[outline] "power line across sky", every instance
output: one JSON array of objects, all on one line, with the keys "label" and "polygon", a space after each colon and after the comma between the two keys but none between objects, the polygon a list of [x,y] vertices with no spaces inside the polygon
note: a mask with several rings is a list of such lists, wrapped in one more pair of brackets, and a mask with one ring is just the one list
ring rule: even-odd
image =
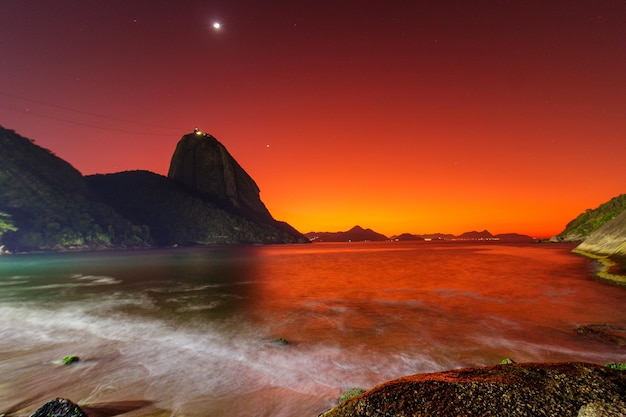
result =
[{"label": "power line across sky", "polygon": [[[102,130],[153,136],[171,136],[173,132],[185,131],[185,128],[159,125],[139,122],[72,108],[39,100],[37,100],[4,91],[0,91],[0,96],[5,98],[4,102],[0,102],[0,107],[10,111],[18,112],[40,118],[44,118],[69,124],[87,127]],[[162,132],[166,130],[169,132]]]}]

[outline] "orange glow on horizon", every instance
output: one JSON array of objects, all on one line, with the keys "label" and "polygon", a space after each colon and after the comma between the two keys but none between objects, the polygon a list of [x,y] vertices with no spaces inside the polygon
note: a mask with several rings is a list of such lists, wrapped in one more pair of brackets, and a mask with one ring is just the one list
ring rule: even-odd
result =
[{"label": "orange glow on horizon", "polygon": [[[538,238],[552,237],[562,231],[567,223],[581,213],[575,208],[569,210],[569,218],[565,218],[568,212],[557,203],[551,202],[533,207],[520,205],[492,204],[481,202],[458,204],[435,203],[416,207],[407,206],[401,207],[394,205],[369,205],[365,202],[360,203],[355,200],[345,201],[328,206],[312,203],[305,207],[285,201],[280,205],[267,204],[276,219],[285,220],[302,232],[345,231],[356,225],[366,228],[370,228],[389,237],[405,233],[421,234],[432,233],[448,233],[457,235],[474,230],[480,231],[486,229],[493,234],[508,233],[522,233]],[[355,209],[354,204],[360,204],[359,208]]]}]

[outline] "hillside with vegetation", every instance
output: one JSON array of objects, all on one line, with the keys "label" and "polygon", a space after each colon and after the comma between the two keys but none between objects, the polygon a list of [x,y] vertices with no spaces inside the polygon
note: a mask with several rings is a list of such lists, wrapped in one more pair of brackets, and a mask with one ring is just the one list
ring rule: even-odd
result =
[{"label": "hillside with vegetation", "polygon": [[293,243],[304,240],[295,229],[284,223],[269,220],[265,222],[247,217],[245,211],[228,206],[228,202],[208,198],[191,190],[174,180],[146,171],[130,171],[114,174],[87,176],[87,181],[114,209],[133,222],[146,224],[149,228],[156,244],[160,246],[206,244]]},{"label": "hillside with vegetation", "polygon": [[579,252],[584,252],[593,253],[598,255],[602,255],[626,257],[626,210],[612,220],[606,223],[597,230],[589,237],[582,242],[576,249]]},{"label": "hillside with vegetation", "polygon": [[622,194],[592,210],[587,210],[569,223],[565,230],[550,240],[558,242],[580,242],[573,252],[598,260],[602,266],[596,273],[597,277],[622,285],[626,285],[626,194]]},{"label": "hillside with vegetation", "polygon": [[94,192],[90,189],[82,175],[68,163],[11,130],[0,127],[0,244],[5,249],[16,251],[75,249],[90,249],[110,247],[148,246],[152,242],[146,227],[134,225],[106,204],[102,203]]},{"label": "hillside with vegetation", "polygon": [[605,224],[616,218],[619,214],[626,210],[626,194],[622,194],[601,205],[594,209],[588,209],[573,220],[567,224],[566,228],[559,234],[555,238],[555,240],[565,242],[581,242],[590,236],[601,227]]}]

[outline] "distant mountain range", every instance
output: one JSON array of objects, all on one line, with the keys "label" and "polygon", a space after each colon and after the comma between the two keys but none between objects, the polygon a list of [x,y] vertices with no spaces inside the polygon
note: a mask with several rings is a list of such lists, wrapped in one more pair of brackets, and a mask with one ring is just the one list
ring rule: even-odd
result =
[{"label": "distant mountain range", "polygon": [[388,237],[369,229],[364,229],[358,225],[349,230],[342,232],[313,232],[305,233],[305,236],[313,242],[352,242],[375,241],[408,241],[431,240],[487,240],[509,242],[531,242],[535,240],[533,237],[515,233],[500,234],[494,235],[486,230],[479,232],[475,231],[467,232],[457,236],[456,235],[439,233],[416,235],[418,234],[405,233]]},{"label": "distant mountain range", "polygon": [[[577,217],[569,222],[563,231],[549,240],[552,242],[576,242],[580,243],[577,251],[597,254],[603,256],[626,256],[626,194],[622,194],[600,205],[594,209],[587,209]],[[467,232],[457,235],[440,233],[426,234],[419,234],[405,233],[389,237],[371,230],[356,226],[349,230],[342,232],[313,232],[305,233],[305,236],[313,242],[338,242],[387,241],[451,240],[494,240],[504,242],[532,242],[537,240],[530,236],[516,233],[492,234],[488,230]]]},{"label": "distant mountain range", "polygon": [[79,250],[111,248],[131,248],[178,245],[214,244],[286,243],[309,242],[305,237],[288,224],[274,220],[260,199],[257,185],[227,151],[225,147],[212,136],[198,132],[183,135],[172,158],[168,177],[145,171],[134,171],[103,175],[83,176],[68,163],[11,130],[0,127],[0,251]]},{"label": "distant mountain range", "polygon": [[305,233],[306,237],[313,242],[348,242],[355,241],[353,242],[362,241],[385,241],[389,238],[370,229],[364,229],[358,225],[348,231],[340,232],[313,232]]}]

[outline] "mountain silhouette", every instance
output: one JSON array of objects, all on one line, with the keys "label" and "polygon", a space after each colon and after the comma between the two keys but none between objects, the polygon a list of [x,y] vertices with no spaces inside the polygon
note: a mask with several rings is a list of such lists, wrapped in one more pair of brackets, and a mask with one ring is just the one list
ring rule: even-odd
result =
[{"label": "mountain silhouette", "polygon": [[[172,158],[171,178],[145,171],[130,171],[112,174],[84,176],[65,161],[11,130],[0,128],[0,251],[62,250],[143,247],[200,244],[232,244],[309,242],[306,238],[287,223],[275,221],[259,197],[259,190],[254,181],[215,138],[203,136],[196,139],[194,134],[184,135]],[[192,172],[196,182],[188,182],[182,173]],[[207,141],[210,146],[188,146],[199,140]],[[190,149],[195,158],[185,157],[183,149]]]}]

